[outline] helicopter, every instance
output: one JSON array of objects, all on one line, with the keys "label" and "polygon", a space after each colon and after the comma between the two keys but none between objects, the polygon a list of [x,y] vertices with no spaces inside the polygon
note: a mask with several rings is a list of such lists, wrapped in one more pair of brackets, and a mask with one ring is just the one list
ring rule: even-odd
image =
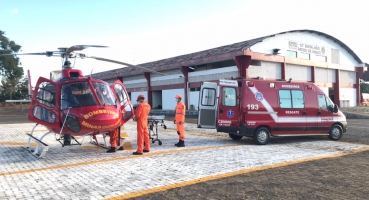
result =
[{"label": "helicopter", "polygon": [[[0,56],[9,55],[46,55],[47,57],[60,56],[62,60],[62,67],[59,78],[55,80],[39,77],[31,97],[31,101],[28,116],[28,120],[36,123],[31,132],[26,146],[35,156],[42,158],[48,150],[48,145],[41,141],[48,134],[53,133],[60,137],[56,139],[64,146],[72,145],[74,140],[77,146],[82,144],[76,140],[76,136],[90,136],[94,144],[108,148],[105,141],[105,146],[99,143],[96,136],[101,134],[105,137],[108,132],[118,129],[122,126],[134,116],[134,109],[127,92],[123,83],[118,79],[110,85],[103,80],[95,79],[91,76],[84,76],[81,70],[72,68],[70,59],[87,58],[138,68],[163,75],[165,74],[146,68],[129,64],[127,63],[99,57],[91,56],[78,52],[89,47],[104,48],[108,46],[92,45],[75,45],[68,48],[58,48],[60,51],[49,51],[37,53],[3,54]],[[33,135],[35,128],[39,125],[43,125],[49,131],[38,138]],[[31,149],[30,140],[37,142],[37,148]],[[122,140],[118,131],[118,145],[122,145]]]}]

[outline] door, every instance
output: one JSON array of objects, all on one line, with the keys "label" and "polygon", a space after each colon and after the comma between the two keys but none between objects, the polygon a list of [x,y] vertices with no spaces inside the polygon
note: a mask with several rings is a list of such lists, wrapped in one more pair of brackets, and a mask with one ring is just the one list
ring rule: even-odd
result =
[{"label": "door", "polygon": [[333,104],[329,98],[324,94],[317,94],[318,102],[318,132],[321,133],[328,133],[330,128],[332,125],[334,121],[334,119],[335,113],[329,111],[329,107],[333,107]]},{"label": "door", "polygon": [[208,82],[202,82],[201,84],[201,88],[199,93],[198,114],[198,128],[216,129],[214,128],[216,128],[217,102],[217,93],[218,95],[217,89],[218,87],[216,83]]},{"label": "door", "polygon": [[40,124],[53,129],[60,129],[59,120],[59,107],[60,97],[59,86],[54,82],[45,78],[40,77],[37,82],[34,93],[32,96],[31,106],[28,114],[28,118],[33,121]]},{"label": "door", "polygon": [[120,80],[117,80],[110,86],[117,99],[118,99],[121,110],[122,116],[122,121],[121,125],[122,125],[133,117],[134,113],[132,104],[125,88],[123,84]]},{"label": "door", "polygon": [[219,99],[220,99],[218,104],[219,108],[218,111],[217,128],[218,132],[226,132],[230,133],[233,132],[237,132],[239,127],[239,106],[237,102],[237,96],[238,86],[237,82],[231,86],[225,86],[221,84],[220,85],[219,92],[220,90]]}]

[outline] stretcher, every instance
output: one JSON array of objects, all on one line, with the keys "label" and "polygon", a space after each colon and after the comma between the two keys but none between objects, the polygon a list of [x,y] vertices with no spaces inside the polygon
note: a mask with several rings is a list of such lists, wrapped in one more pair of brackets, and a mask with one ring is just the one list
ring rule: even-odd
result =
[{"label": "stretcher", "polygon": [[[147,117],[148,121],[149,136],[152,141],[152,143],[155,143],[157,141],[159,145],[162,145],[162,143],[160,139],[159,138],[158,133],[158,129],[159,123],[165,130],[166,128],[166,124],[165,126],[164,120],[165,116],[163,115],[154,116],[156,115],[151,115]],[[155,130],[154,128],[155,126]]]}]

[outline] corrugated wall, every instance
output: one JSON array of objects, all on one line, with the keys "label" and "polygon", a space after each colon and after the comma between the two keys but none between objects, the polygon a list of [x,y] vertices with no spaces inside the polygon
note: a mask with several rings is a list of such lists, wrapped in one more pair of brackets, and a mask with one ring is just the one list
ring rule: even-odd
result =
[{"label": "corrugated wall", "polygon": [[311,67],[307,66],[295,65],[290,64],[286,64],[286,78],[287,80],[291,78],[293,79],[291,80],[306,81],[311,81]]},{"label": "corrugated wall", "polygon": [[207,70],[202,71],[194,72],[189,73],[189,82],[195,82],[206,81],[222,79],[234,77],[238,77],[238,70],[236,66],[231,66],[233,67],[227,67],[215,69]]},{"label": "corrugated wall", "polygon": [[356,82],[356,72],[348,71],[340,71],[340,83],[348,83],[355,84]]},{"label": "corrugated wall", "polygon": [[281,79],[282,75],[281,74],[281,63],[268,62],[262,61],[261,64],[261,66],[256,66],[250,65],[248,69],[249,70],[248,73],[249,77],[263,77],[273,79]]},{"label": "corrugated wall", "polygon": [[315,81],[318,82],[334,83],[336,82],[335,71],[333,69],[321,68],[316,67],[315,72]]}]

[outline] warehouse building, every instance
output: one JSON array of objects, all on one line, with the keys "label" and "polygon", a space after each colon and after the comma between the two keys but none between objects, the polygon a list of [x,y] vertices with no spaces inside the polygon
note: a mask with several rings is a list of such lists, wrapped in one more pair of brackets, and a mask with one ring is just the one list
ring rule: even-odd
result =
[{"label": "warehouse building", "polygon": [[102,79],[112,84],[117,78],[123,82],[131,99],[135,100],[139,94],[144,94],[152,108],[167,109],[174,109],[176,103],[174,98],[175,94],[181,94],[188,109],[196,110],[198,106],[199,90],[201,81],[211,81],[241,77],[258,77],[264,79],[278,79],[313,82],[321,88],[333,102],[341,107],[352,107],[360,104],[360,79],[367,70],[368,64],[364,63],[348,46],[336,38],[324,33],[312,30],[293,30],[236,43],[198,52],[142,64],[138,65],[165,74],[165,76],[133,67],[128,67],[92,74],[94,78]]}]

